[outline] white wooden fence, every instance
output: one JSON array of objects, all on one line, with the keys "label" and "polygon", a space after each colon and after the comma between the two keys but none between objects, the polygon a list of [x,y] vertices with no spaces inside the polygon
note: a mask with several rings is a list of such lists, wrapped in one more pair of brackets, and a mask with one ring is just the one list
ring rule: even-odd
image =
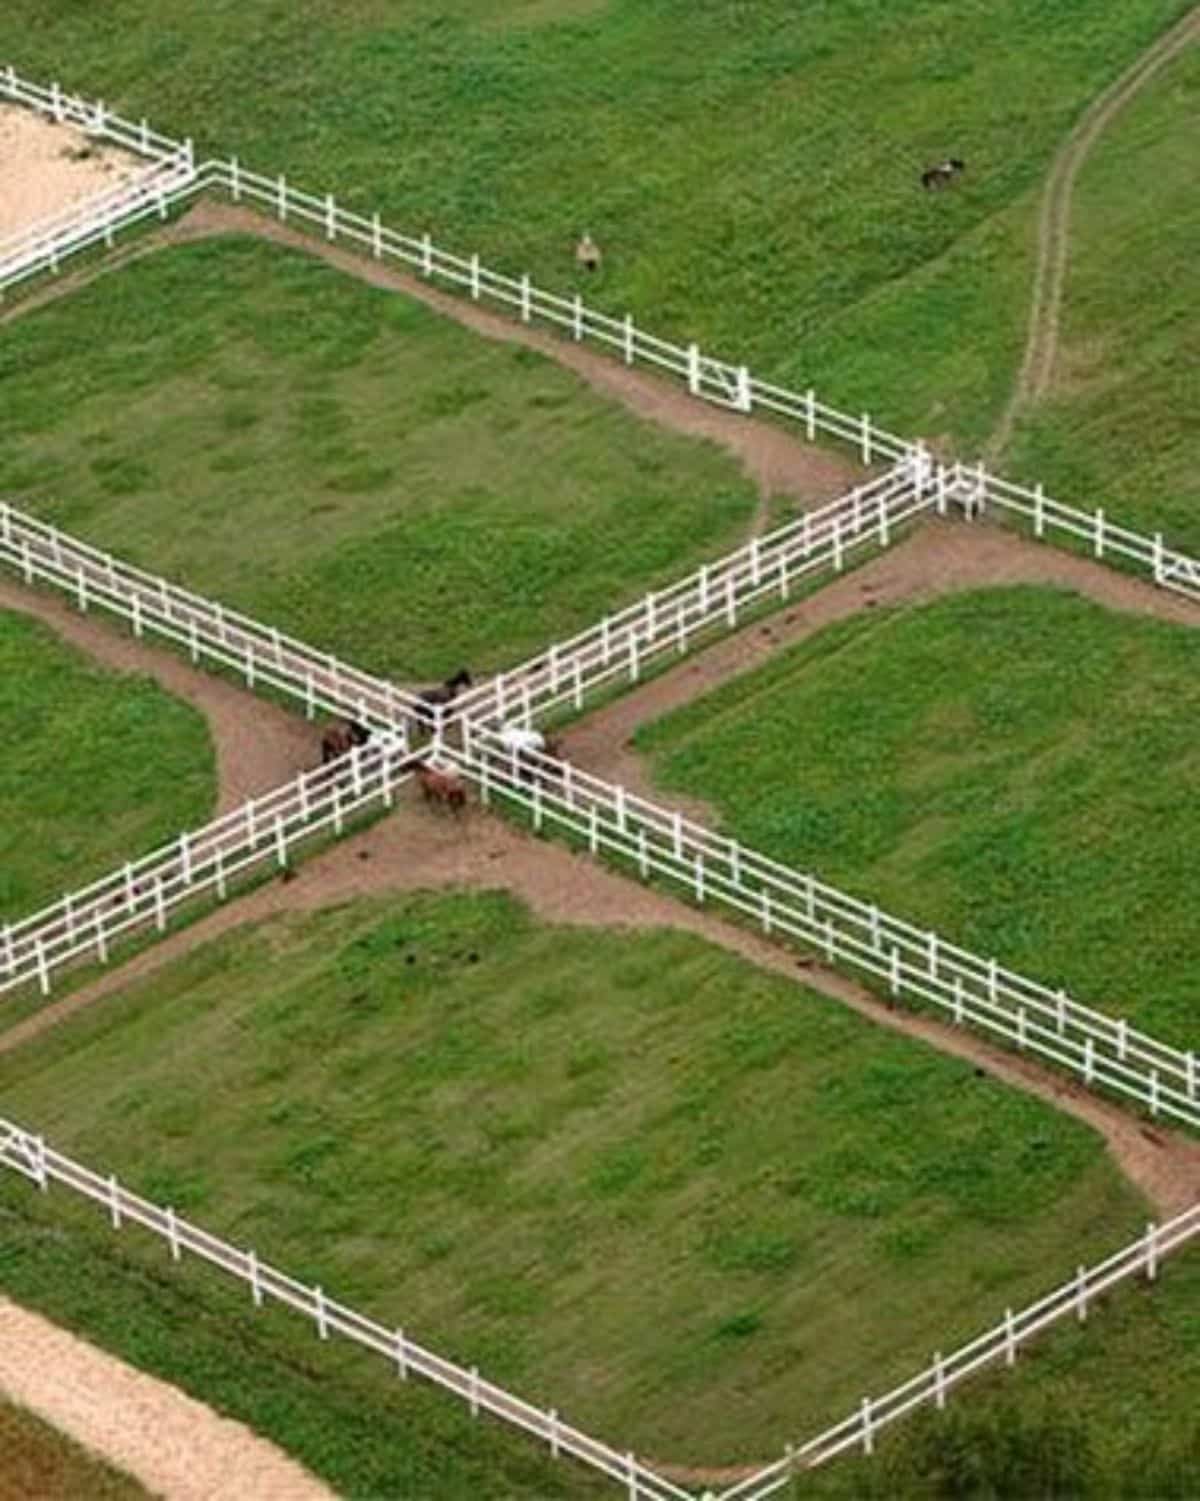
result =
[{"label": "white wooden fence", "polygon": [[762,1501],[785,1487],[794,1473],[819,1465],[853,1448],[871,1455],[878,1432],[918,1408],[932,1403],[941,1409],[951,1388],[991,1365],[1014,1366],[1018,1350],[1056,1322],[1071,1318],[1084,1322],[1093,1303],[1121,1283],[1139,1275],[1153,1282],[1164,1258],[1200,1235],[1200,1207],[1200,1203],[1162,1225],[1149,1225],[1144,1235],[1091,1268],[1080,1266],[1072,1278],[1041,1299],[1018,1312],[1008,1309],[1001,1323],[944,1357],[939,1353],[925,1370],[877,1399],[866,1398],[848,1418],[788,1452],[781,1460],[723,1492],[719,1501]]},{"label": "white wooden fence", "polygon": [[185,648],[193,662],[213,662],[237,672],[251,688],[269,687],[299,702],[310,719],[318,711],[352,716],[371,728],[401,734],[407,718],[418,715],[427,720],[438,713],[388,681],[366,673],[279,631],[134,567],[0,501],[0,563],[12,567],[27,584],[44,583],[67,594],[81,610],[98,607],[127,620],[137,637],[149,631]]},{"label": "white wooden fence", "polygon": [[258,1257],[255,1251],[234,1246],[176,1214],[171,1207],[156,1204],[121,1187],[115,1176],[103,1176],[51,1148],[44,1139],[0,1118],[0,1163],[47,1191],[52,1183],[63,1185],[104,1208],[115,1231],[127,1222],[142,1226],[167,1243],[175,1262],[186,1252],[247,1284],[255,1308],[270,1300],[280,1303],[309,1319],[321,1340],[336,1334],[382,1357],[401,1379],[419,1375],[466,1402],[474,1416],[483,1410],[545,1441],[553,1456],[569,1455],[621,1483],[631,1501],[691,1501],[691,1494],[643,1466],[633,1454],[616,1450],[564,1422],[555,1411],[538,1408],[483,1378],[476,1368],[467,1369],[429,1351],[397,1328],[386,1326],[328,1297],[321,1287],[300,1282]]},{"label": "white wooden fence", "polygon": [[1145,1107],[1151,1114],[1200,1127],[1200,1059],[1134,1029],[1127,1020],[1102,1013],[886,912],[694,823],[683,816],[553,758],[511,751],[484,727],[464,721],[464,748],[445,745],[440,753],[479,785],[483,801],[508,801],[529,813],[536,831],[562,831],[585,844],[590,853],[614,856],[644,879],[659,875],[696,901],[731,908],[769,934],[800,940],[827,962],[847,965],[884,983],[890,997],[930,1006],[960,1025],[967,1024],[1072,1072],[1090,1088],[1110,1090]]},{"label": "white wooden fence", "polygon": [[1166,546],[1161,532],[1150,536],[1111,522],[1102,506],[1086,512],[1046,496],[1042,487],[1025,488],[987,472],[984,466],[956,464],[947,473],[947,482],[938,493],[938,509],[944,513],[949,503],[958,502],[971,517],[991,510],[1028,522],[1035,537],[1057,543],[1074,538],[1094,560],[1113,565],[1116,561],[1135,565],[1136,571],[1146,573],[1156,585],[1200,602],[1200,561]]},{"label": "white wooden fence", "polygon": [[902,527],[938,502],[937,480],[914,482],[914,464],[906,460],[880,477],[707,565],[675,584],[651,594],[595,626],[461,695],[447,712],[447,723],[460,718],[489,723],[524,722],[563,703],[581,710],[586,693],[608,683],[638,680],[647,667],[672,654],[684,654],[706,631],[735,629],[743,612],[765,600],[787,601],[792,592],[827,571],[840,571],[851,555],[871,547],[885,548]]},{"label": "white wooden fence", "polygon": [[0,242],[0,291],[46,271],[57,272],[63,260],[99,242],[111,247],[118,232],[153,214],[164,218],[177,195],[190,189],[197,179],[192,142],[172,140],[150,130],[145,120],[136,125],[111,112],[101,101],[91,103],[63,93],[57,83],[46,89],[18,76],[12,67],[0,69],[0,98],[36,109],[60,124],[72,124],[93,136],[119,145],[149,164],[122,182],[80,200]]},{"label": "white wooden fence", "polygon": [[403,768],[408,749],[401,735],[382,735],[331,764],[306,773],[162,847],[24,919],[0,927],[0,994],[32,981],[47,995],[58,970],[86,959],[106,963],[115,944],[138,933],[165,932],[169,914],[183,904],[206,894],[223,900],[240,877],[285,867],[297,846],[323,832],[342,833],[348,819],[374,806],[391,807],[397,789],[410,775]]}]

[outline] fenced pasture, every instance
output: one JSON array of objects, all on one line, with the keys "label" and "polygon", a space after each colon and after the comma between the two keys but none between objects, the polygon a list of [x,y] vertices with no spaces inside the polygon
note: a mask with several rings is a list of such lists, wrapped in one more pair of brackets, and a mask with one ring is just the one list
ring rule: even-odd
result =
[{"label": "fenced pasture", "polygon": [[625,1451],[693,1464],[738,1464],[773,1455],[784,1437],[834,1421],[861,1399],[1045,1290],[1046,1269],[1096,1259],[1143,1228],[1143,1208],[1091,1131],[1043,1104],[829,1003],[801,987],[677,931],[617,932],[546,926],[496,892],[392,897],[234,931],[0,1061],[0,1087],[14,1116],[37,1120],[61,1149],[120,1164],[126,1184],[289,1268],[416,1339]]},{"label": "fenced pasture", "polygon": [[[539,827],[554,825],[595,852],[605,849],[644,877],[657,874],[698,901],[723,900],[765,929],[790,934],[830,960],[847,961],[893,991],[1007,1039],[1019,1048],[1062,1063],[1085,1081],[1140,1102],[1152,1115],[1197,1124],[1196,1058],[1009,972],[818,882],[687,824],[671,813],[578,774],[540,765],[532,778],[500,755],[470,711],[458,720],[466,745],[444,750],[490,797],[518,807]],[[1135,559],[1163,586],[1200,597],[1200,568],[1162,543],[1111,524],[1104,512],[1080,512],[977,471],[930,467],[923,451],[879,431],[865,418],[853,420],[754,379],[745,365],[722,365],[690,347],[658,342],[657,362],[683,376],[692,394],[746,411],[763,404],[804,420],[811,436],[824,425],[841,438],[857,439],[865,461],[883,456],[895,462],[894,491],[874,494],[878,542],[889,542],[891,500],[912,505],[904,517],[955,504],[1028,514],[1038,535],[1054,534],[1074,545],[1085,537],[1098,557]],[[1009,1310],[1002,1325],[957,1357],[936,1358],[928,1373],[883,1399],[864,1401],[855,1416],[815,1442],[871,1449],[879,1426],[917,1404],[941,1399],[958,1374],[974,1368],[975,1356],[1011,1360],[1021,1339],[1051,1317],[1083,1316],[1093,1292],[1138,1272],[1153,1277],[1161,1253],[1192,1236],[1194,1219],[1187,1217],[1161,1231],[1153,1229],[1126,1251],[1023,1315]],[[528,320],[545,310],[528,281],[486,274],[478,259],[434,258],[430,239],[387,242],[379,219],[348,214],[330,198],[316,199],[242,172],[234,162],[203,168],[184,195],[217,180],[239,196],[260,196],[283,217],[297,214],[333,238],[348,234],[380,259],[393,252],[428,274],[448,274],[476,298],[505,296]],[[586,660],[582,637],[561,660],[552,650],[541,663],[539,692],[517,693],[518,714],[530,720],[545,702],[579,702],[587,681],[639,675],[640,636],[661,647],[652,601],[639,622],[623,622],[629,658],[616,670],[601,627],[601,649]],[[781,1489],[800,1459],[794,1454],[725,1493],[747,1500]],[[556,320],[577,338],[605,335],[579,298],[559,299]],[[739,590],[763,592],[762,561],[751,549],[729,587],[735,607]],[[626,359],[656,356],[628,321],[610,320],[609,342],[619,325]],[[660,1495],[629,1459],[626,1470],[607,1468],[632,1494]],[[704,571],[686,586],[714,624],[717,614]],[[824,538],[824,565],[840,566],[844,535],[837,520]],[[192,881],[187,837],[173,854],[180,897]],[[164,926],[162,877],[143,915]],[[32,973],[48,988],[46,953],[34,939]],[[79,938],[71,902],[58,915],[69,943]],[[309,1177],[327,1155],[319,1141],[300,1167]],[[178,1253],[178,1220],[173,1209],[161,1222]],[[327,1313],[323,1294],[314,1294],[310,1310],[321,1327]],[[257,831],[251,814],[237,839],[253,848]],[[852,540],[864,541],[862,495]],[[730,1332],[744,1337],[748,1324],[739,1314]],[[103,920],[92,943],[104,958]],[[128,914],[143,893],[125,890]],[[344,768],[357,779],[363,762]],[[478,1377],[466,1390],[478,1400]]]},{"label": "fenced pasture", "polygon": [[1200,831],[1188,818],[1200,772],[1189,720],[1200,708],[1195,681],[1195,630],[1115,613],[1078,596],[1025,586],[977,592],[847,620],[639,733],[664,796],[685,791],[715,807],[725,831],[777,861],[820,872],[844,888],[1057,984],[1175,1046],[1190,1047],[1197,1035],[1194,977],[1200,954],[1190,915]]},{"label": "fenced pasture", "polygon": [[201,822],[212,810],[216,793],[213,750],[201,715],[147,679],[96,667],[36,621],[0,609],[0,720],[6,740],[0,762],[0,912],[30,912],[68,889],[110,869],[132,849],[151,847],[181,828]]},{"label": "fenced pasture", "polygon": [[572,635],[616,601],[632,598],[745,536],[758,503],[754,485],[732,455],[639,418],[535,351],[489,341],[403,296],[367,286],[295,252],[242,238],[174,248],[138,261],[6,328],[0,360],[0,489],[40,516],[371,669],[409,680],[440,678],[467,661],[477,673],[538,650],[548,634]]},{"label": "fenced pasture", "polygon": [[[573,238],[588,227],[606,249],[602,301],[681,341],[684,332],[765,370],[782,385],[812,381],[915,431],[983,435],[1006,393],[988,374],[1017,358],[1032,247],[1023,233],[981,256],[977,241],[1006,209],[1028,204],[1057,144],[1083,108],[1186,5],[1175,0],[1133,0],[1119,8],[962,4],[952,33],[934,0],[850,10],[766,0],[736,15],[676,0],[647,9],[558,0],[409,1],[401,14],[358,7],[331,12],[309,0],[280,14],[262,1],[209,9],[202,20],[177,0],[158,14],[178,46],[166,50],[147,22],[124,27],[118,38],[93,15],[49,16],[32,0],[14,0],[0,26],[0,50],[37,78],[64,70],[138,114],[150,79],[156,108],[179,135],[201,128],[208,147],[239,150],[265,173],[289,172],[298,182],[346,184],[347,208],[424,228],[567,297],[574,288]],[[921,168],[951,152],[967,157],[971,170],[960,191],[932,198],[918,188]],[[306,126],[300,100],[322,100],[325,128]],[[1004,108],[1014,75],[1023,81],[1023,109]],[[883,338],[871,310],[886,300],[890,314]],[[937,276],[958,249],[961,275]]]}]

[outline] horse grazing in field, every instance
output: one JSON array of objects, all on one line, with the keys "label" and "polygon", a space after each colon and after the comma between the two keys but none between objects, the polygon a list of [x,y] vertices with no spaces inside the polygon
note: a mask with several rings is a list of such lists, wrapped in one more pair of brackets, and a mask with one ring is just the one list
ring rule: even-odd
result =
[{"label": "horse grazing in field", "polygon": [[471,687],[473,680],[468,668],[463,667],[439,685],[421,690],[415,695],[421,707],[418,711],[418,720],[424,727],[432,729],[436,723],[436,715],[433,710],[448,705],[455,700],[462,689]]},{"label": "horse grazing in field", "polygon": [[965,170],[966,162],[958,158],[948,158],[942,162],[923,171],[921,175],[921,186],[927,190],[936,190],[947,186]]},{"label": "horse grazing in field", "polygon": [[578,242],[576,248],[575,255],[577,266],[589,274],[595,273],[600,267],[602,260],[601,250],[586,230]]},{"label": "horse grazing in field", "polygon": [[321,739],[321,765],[327,765],[337,760],[368,741],[371,733],[363,726],[355,721],[347,720],[336,722],[325,730]]},{"label": "horse grazing in field", "polygon": [[456,770],[436,767],[420,757],[403,764],[405,769],[414,771],[424,800],[428,804],[447,808],[454,813],[461,812],[467,805],[467,787]]}]

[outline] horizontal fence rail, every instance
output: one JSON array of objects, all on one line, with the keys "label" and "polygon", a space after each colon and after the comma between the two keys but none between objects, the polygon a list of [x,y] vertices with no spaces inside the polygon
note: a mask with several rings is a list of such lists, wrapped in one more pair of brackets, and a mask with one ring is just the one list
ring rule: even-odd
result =
[{"label": "horizontal fence rail", "polygon": [[472,1415],[484,1411],[545,1441],[553,1456],[569,1455],[620,1483],[631,1501],[692,1501],[692,1494],[656,1474],[627,1452],[620,1452],[564,1422],[555,1411],[538,1408],[482,1377],[477,1370],[464,1368],[428,1350],[394,1326],[386,1326],[328,1297],[320,1286],[308,1285],[282,1272],[249,1250],[234,1246],[173,1212],[122,1187],[115,1177],[101,1175],[51,1148],[44,1139],[0,1118],[0,1163],[47,1191],[53,1182],[88,1198],[108,1213],[114,1231],[127,1222],[141,1226],[167,1243],[175,1262],[186,1252],[246,1284],[255,1308],[274,1300],[309,1319],[321,1340],[336,1334],[382,1357],[402,1380],[416,1375],[450,1392],[469,1405]]},{"label": "horizontal fence rail", "polygon": [[797,587],[829,571],[838,572],[853,553],[872,547],[887,547],[900,528],[938,503],[937,477],[913,481],[920,454],[883,476],[707,565],[672,586],[646,595],[635,604],[508,672],[460,695],[448,713],[448,719],[468,718],[482,723],[529,722],[533,716],[565,703],[580,710],[587,692],[607,683],[638,680],[648,666],[663,657],[687,652],[698,635],[715,628],[735,629],[741,614],[764,600],[786,601]]},{"label": "horizontal fence rail", "polygon": [[769,934],[800,940],[831,963],[842,963],[885,983],[889,996],[931,1005],[958,1025],[966,1024],[1068,1070],[1090,1088],[1107,1089],[1146,1108],[1153,1115],[1200,1128],[1200,1057],[1167,1045],[1116,1018],[1086,1006],[884,911],[698,825],[679,814],[546,755],[509,748],[486,728],[465,721],[463,749],[445,745],[439,753],[479,785],[483,800],[509,802],[529,814],[537,831],[559,830],[583,842],[591,853],[617,856],[643,878],[662,876],[696,900],[731,908]]},{"label": "horizontal fence rail", "polygon": [[956,465],[950,470],[948,483],[939,496],[939,508],[944,510],[948,498],[957,501],[970,515],[986,513],[989,509],[1028,522],[1035,537],[1055,542],[1070,538],[1084,544],[1092,559],[1110,564],[1117,559],[1136,565],[1155,584],[1200,602],[1200,561],[1166,546],[1161,532],[1150,537],[1110,521],[1103,507],[1088,512],[1045,496],[1043,487],[1026,488],[988,473],[983,465]]},{"label": "horizontal fence rail", "polygon": [[0,927],[0,994],[32,981],[47,995],[57,971],[85,959],[106,963],[115,944],[139,933],[165,932],[170,912],[201,895],[214,894],[223,901],[231,884],[248,874],[286,867],[296,846],[325,831],[341,834],[348,819],[374,806],[391,808],[397,788],[409,777],[406,744],[400,736],[383,736],[325,766],[310,771],[198,829],[194,830],[23,920]]},{"label": "horizontal fence rail", "polygon": [[0,68],[0,99],[24,105],[47,115],[57,123],[75,126],[92,135],[110,140],[115,144],[144,157],[166,160],[175,157],[186,144],[152,130],[144,119],[138,123],[130,122],[112,111],[101,101],[89,101],[63,91],[57,82],[44,86],[22,78],[10,64]]},{"label": "horizontal fence rail", "polygon": [[320,711],[351,716],[374,730],[401,733],[408,718],[430,719],[433,712],[414,695],[310,647],[284,633],[121,561],[0,501],[0,562],[14,569],[27,584],[44,583],[67,594],[81,611],[94,606],[122,617],[140,638],[148,630],[186,649],[193,662],[215,662],[238,673],[250,688],[269,687],[299,702],[309,717]]},{"label": "horizontal fence rail", "polygon": [[1074,1277],[1046,1296],[1016,1313],[1007,1309],[1002,1322],[943,1358],[939,1353],[924,1371],[877,1399],[866,1398],[850,1417],[789,1452],[784,1458],[722,1493],[718,1501],[762,1501],[785,1487],[797,1471],[815,1467],[851,1449],[871,1455],[878,1432],[922,1406],[943,1407],[950,1389],[989,1366],[1000,1364],[1012,1367],[1019,1349],[1054,1324],[1069,1317],[1085,1322],[1091,1304],[1121,1283],[1140,1275],[1153,1282],[1162,1261],[1200,1235],[1200,1207],[1199,1203],[1163,1225],[1149,1225],[1144,1235],[1092,1268],[1079,1267]]}]

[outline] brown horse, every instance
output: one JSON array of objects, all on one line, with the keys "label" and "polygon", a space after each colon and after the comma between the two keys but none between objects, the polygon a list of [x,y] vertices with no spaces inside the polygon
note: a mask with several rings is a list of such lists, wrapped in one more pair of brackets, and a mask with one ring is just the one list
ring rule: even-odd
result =
[{"label": "brown horse", "polygon": [[371,733],[362,725],[352,720],[337,721],[323,732],[321,740],[321,765],[327,765],[337,760],[368,741]]},{"label": "brown horse", "polygon": [[425,802],[437,806],[443,806],[455,813],[461,812],[467,805],[467,787],[456,770],[447,770],[431,765],[423,759],[416,759],[405,763],[405,768],[414,771]]},{"label": "brown horse", "polygon": [[462,689],[471,687],[473,679],[469,670],[464,666],[441,684],[419,691],[416,696],[421,707],[418,711],[418,722],[424,727],[431,730],[436,726],[436,715],[433,710],[444,706],[454,701]]}]

